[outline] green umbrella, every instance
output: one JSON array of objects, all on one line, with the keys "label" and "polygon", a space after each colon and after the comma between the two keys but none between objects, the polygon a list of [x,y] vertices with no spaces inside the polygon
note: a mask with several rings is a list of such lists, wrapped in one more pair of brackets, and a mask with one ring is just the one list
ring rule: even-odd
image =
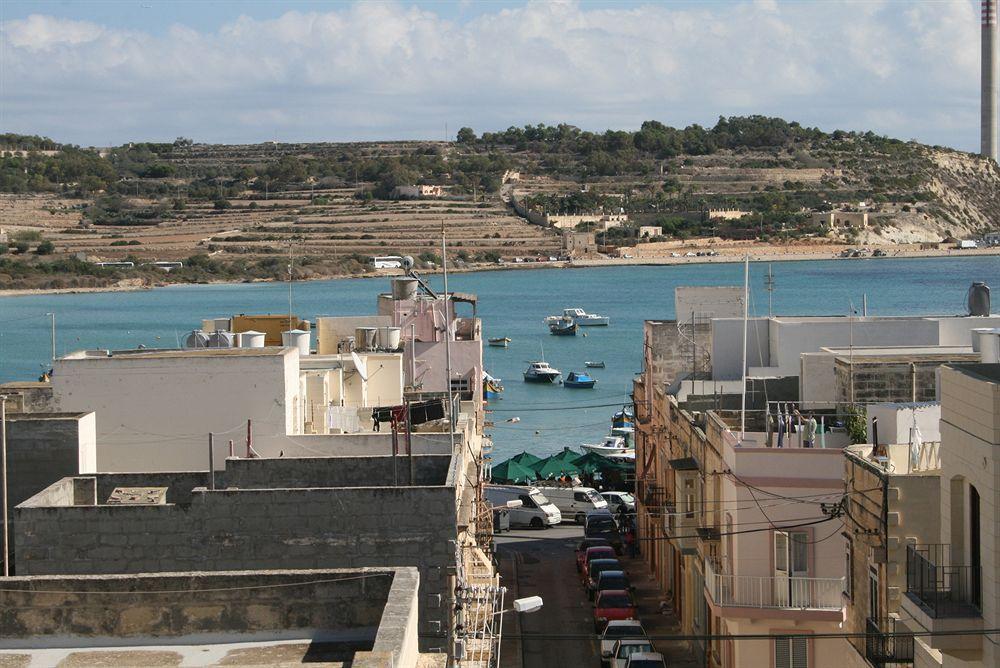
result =
[{"label": "green umbrella", "polygon": [[526,483],[534,480],[538,477],[532,469],[513,460],[514,459],[510,459],[491,467],[491,481],[495,483]]},{"label": "green umbrella", "polygon": [[609,464],[614,464],[605,457],[599,454],[593,452],[589,452],[577,457],[572,463],[584,473],[592,474],[606,469]]},{"label": "green umbrella", "polygon": [[579,469],[574,465],[569,462],[561,460],[557,456],[553,456],[539,462],[532,468],[540,479],[548,479],[558,477],[564,475],[575,475],[579,473]]},{"label": "green umbrella", "polygon": [[564,447],[562,451],[551,456],[550,459],[553,459],[565,462],[569,464],[574,464],[582,456],[581,453],[575,451],[568,447]]},{"label": "green umbrella", "polygon": [[525,451],[511,458],[511,460],[526,467],[533,468],[536,464],[542,460],[541,458],[526,451]]}]

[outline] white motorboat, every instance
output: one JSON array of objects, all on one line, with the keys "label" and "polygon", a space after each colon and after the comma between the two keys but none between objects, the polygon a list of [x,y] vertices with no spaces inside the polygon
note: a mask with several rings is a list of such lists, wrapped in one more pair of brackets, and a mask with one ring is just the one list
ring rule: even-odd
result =
[{"label": "white motorboat", "polygon": [[617,456],[631,453],[634,458],[634,449],[630,448],[622,436],[608,435],[601,444],[582,444],[581,448],[586,451],[591,452],[605,456]]},{"label": "white motorboat", "polygon": [[561,371],[552,367],[546,361],[534,361],[529,363],[529,367],[525,371],[523,375],[525,382],[542,383],[554,383],[561,375]]},{"label": "white motorboat", "polygon": [[582,309],[578,308],[566,308],[561,315],[548,316],[545,320],[546,324],[551,324],[567,318],[571,319],[577,326],[607,326],[611,323],[609,317],[596,314],[589,314]]}]

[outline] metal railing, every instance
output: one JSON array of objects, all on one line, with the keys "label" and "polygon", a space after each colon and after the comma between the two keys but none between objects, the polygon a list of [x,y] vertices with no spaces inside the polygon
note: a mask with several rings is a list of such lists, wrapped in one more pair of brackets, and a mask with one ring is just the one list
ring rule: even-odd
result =
[{"label": "metal railing", "polygon": [[866,622],[865,655],[868,661],[876,666],[899,663],[914,663],[914,636],[894,635],[896,631],[895,620],[891,618],[879,620],[868,618]]},{"label": "metal railing", "polygon": [[952,565],[951,560],[951,544],[930,544],[926,545],[908,545],[906,555],[907,596],[916,603],[932,618],[965,617],[976,617],[981,615],[981,577],[979,568],[965,565]]},{"label": "metal railing", "polygon": [[786,609],[819,610],[841,610],[844,578],[771,577],[763,576],[727,575],[717,573],[711,562],[705,561],[705,585],[714,602],[721,606]]}]

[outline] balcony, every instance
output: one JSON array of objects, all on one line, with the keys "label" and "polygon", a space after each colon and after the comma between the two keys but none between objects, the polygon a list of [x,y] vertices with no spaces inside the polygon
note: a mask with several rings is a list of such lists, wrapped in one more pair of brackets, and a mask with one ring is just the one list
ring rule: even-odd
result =
[{"label": "balcony", "polygon": [[720,607],[833,612],[839,616],[842,605],[843,578],[771,577],[721,574],[711,560],[706,560],[705,565],[706,588],[714,604]]},{"label": "balcony", "polygon": [[866,658],[873,666],[882,666],[886,664],[909,663],[914,663],[914,636],[896,635],[897,631],[894,618],[878,620],[868,618],[866,622],[865,651]]},{"label": "balcony", "polygon": [[[931,648],[943,651],[976,651],[982,649],[982,636],[975,632],[983,628],[980,593],[981,581],[980,570],[971,566],[952,564],[951,546],[946,544],[907,545],[906,572],[907,590],[902,600],[902,614],[913,621],[906,621],[907,626],[916,626],[913,630],[932,632],[927,641]],[[957,635],[948,635],[960,630],[970,632]]]}]

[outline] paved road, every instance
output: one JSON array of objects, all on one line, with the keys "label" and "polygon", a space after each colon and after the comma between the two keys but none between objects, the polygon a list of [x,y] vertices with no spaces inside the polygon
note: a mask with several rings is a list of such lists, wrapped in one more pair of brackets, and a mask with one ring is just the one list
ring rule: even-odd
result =
[{"label": "paved road", "polygon": [[[582,529],[570,523],[555,528],[540,530],[515,530],[495,538],[503,585],[508,588],[505,608],[515,599],[535,595],[542,596],[544,603],[542,610],[525,616],[506,612],[500,659],[501,668],[583,668],[600,666],[598,639],[594,633],[592,607],[575,569],[575,546],[582,537]],[[685,643],[662,639],[679,633],[675,618],[659,613],[659,595],[653,582],[646,574],[641,561],[622,558],[623,565],[637,589],[639,616],[649,634],[661,639],[654,641],[657,650],[666,654],[670,667],[698,666]],[[530,634],[546,634],[548,638],[529,638]]]}]

